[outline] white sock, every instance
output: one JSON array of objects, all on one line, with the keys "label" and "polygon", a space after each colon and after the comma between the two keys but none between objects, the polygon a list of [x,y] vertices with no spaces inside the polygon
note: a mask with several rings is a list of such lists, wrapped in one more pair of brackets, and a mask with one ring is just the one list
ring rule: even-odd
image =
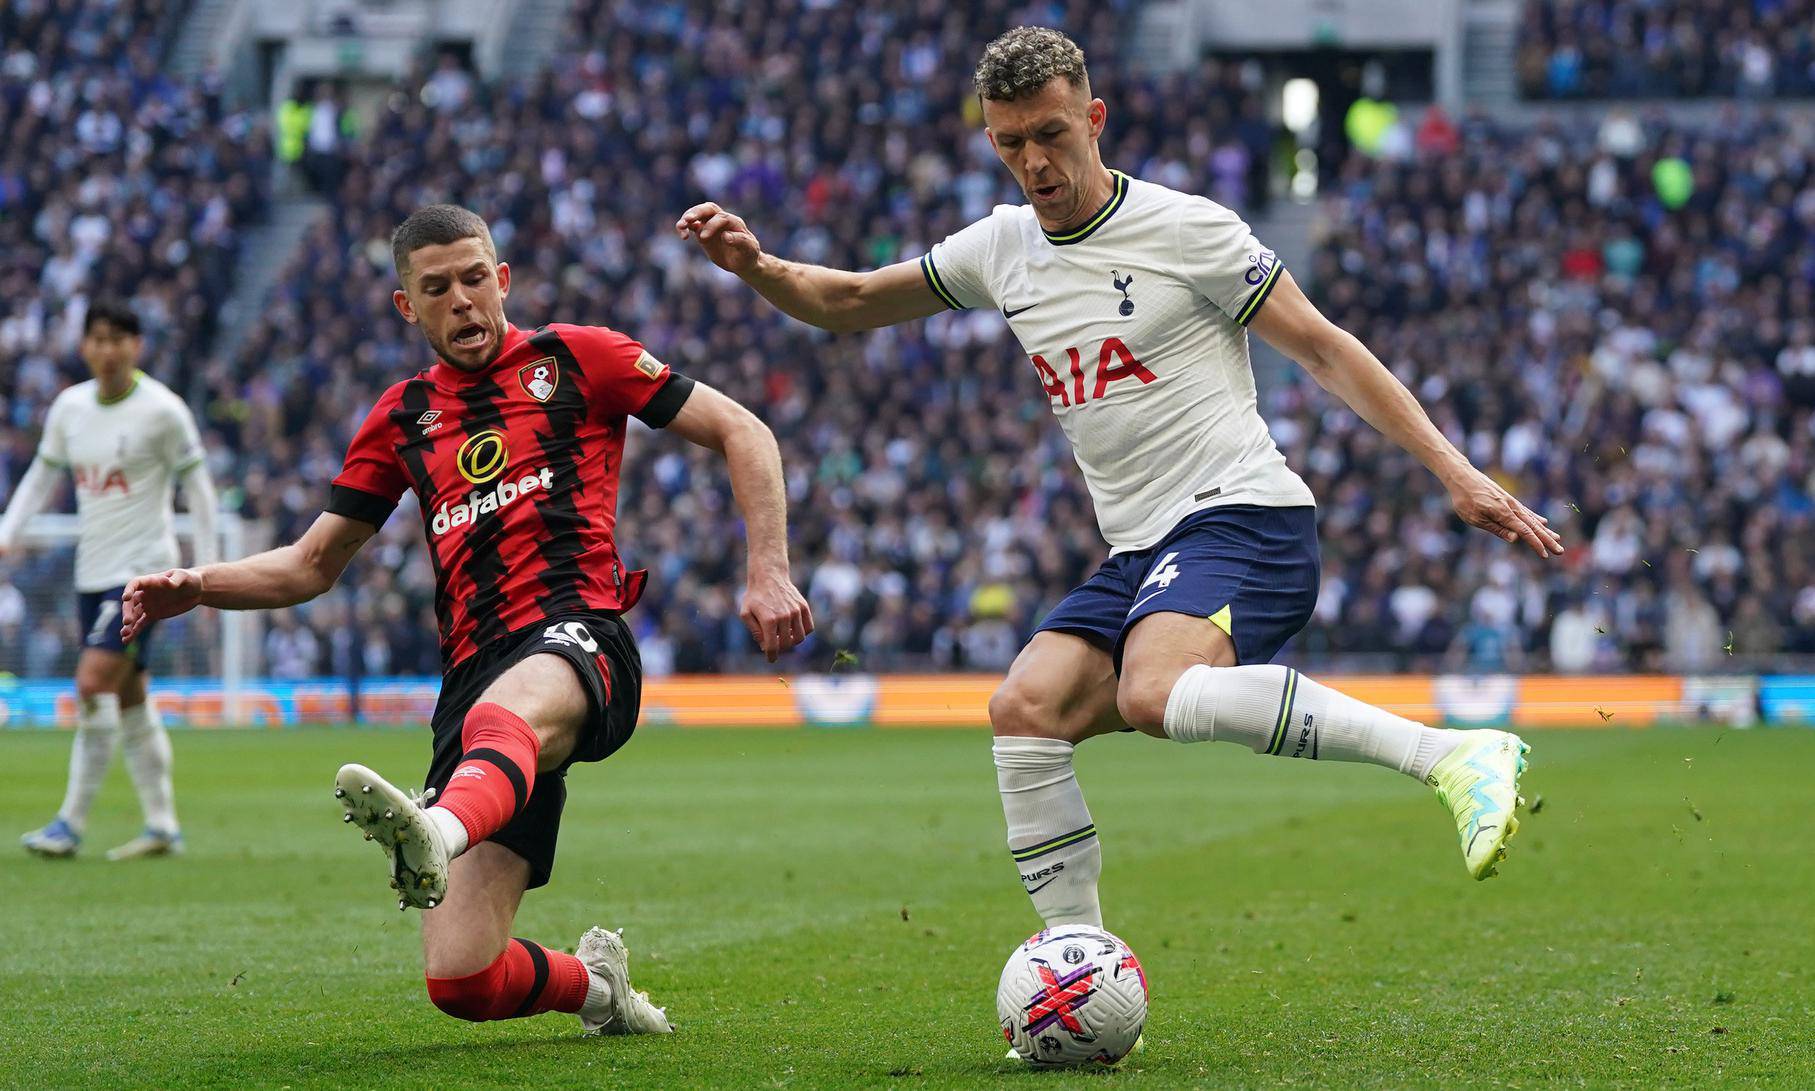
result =
[{"label": "white sock", "polygon": [[1101,868],[1100,843],[1072,767],[1074,745],[1060,740],[1025,737],[996,737],[993,750],[1007,827],[1007,840],[1023,884],[1043,921],[1050,927],[1063,923],[1103,924],[1097,889]]},{"label": "white sock", "polygon": [[464,853],[469,846],[469,835],[464,825],[456,815],[446,808],[439,806],[431,806],[425,809],[426,816],[433,825],[437,827],[443,836],[450,860]]},{"label": "white sock", "polygon": [[589,983],[586,997],[578,1014],[582,1019],[595,1023],[603,1022],[612,1015],[610,986],[602,976],[588,968]]},{"label": "white sock", "polygon": [[173,756],[171,744],[163,722],[148,698],[141,704],[120,710],[119,718],[125,761],[139,797],[147,828],[171,835],[178,833],[172,783]]},{"label": "white sock", "polygon": [[1258,753],[1336,761],[1365,762],[1392,768],[1423,781],[1436,763],[1462,740],[1459,732],[1431,728],[1358,701],[1281,665],[1214,667],[1200,664],[1187,669],[1175,684],[1167,703],[1164,726],[1169,737],[1182,742],[1221,740],[1246,744]]},{"label": "white sock", "polygon": [[120,711],[117,694],[101,694],[81,708],[70,760],[68,784],[59,815],[79,835],[84,832],[89,811],[110,767],[120,731]]}]

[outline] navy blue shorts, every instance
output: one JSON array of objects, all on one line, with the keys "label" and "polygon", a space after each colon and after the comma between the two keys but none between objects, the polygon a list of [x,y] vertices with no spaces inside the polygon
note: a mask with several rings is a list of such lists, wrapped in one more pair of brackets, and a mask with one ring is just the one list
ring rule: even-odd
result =
[{"label": "navy blue shorts", "polygon": [[141,672],[145,669],[148,659],[148,643],[154,624],[145,625],[129,646],[121,637],[123,586],[99,592],[82,592],[78,594],[80,624],[84,633],[83,646],[127,655]]},{"label": "navy blue shorts", "polygon": [[1202,510],[1187,517],[1152,548],[1110,556],[1090,579],[1067,595],[1044,620],[1038,629],[1076,634],[1110,651],[1119,673],[1125,636],[1138,620],[1156,612],[1172,612],[1210,619],[1232,637],[1240,664],[1266,664],[1309,621],[1320,587],[1320,560],[1314,508],[1232,505]]}]

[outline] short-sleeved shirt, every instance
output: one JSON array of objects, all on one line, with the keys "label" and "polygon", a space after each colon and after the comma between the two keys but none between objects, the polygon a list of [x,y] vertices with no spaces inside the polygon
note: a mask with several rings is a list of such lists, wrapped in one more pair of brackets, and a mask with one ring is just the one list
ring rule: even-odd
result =
[{"label": "short-sleeved shirt", "polygon": [[481,371],[467,372],[442,362],[390,388],[376,403],[350,445],[343,469],[333,483],[327,511],[382,527],[406,489],[416,492],[437,580],[436,601],[444,666],[451,668],[492,640],[547,618],[588,610],[623,611],[636,603],[645,573],[625,571],[614,540],[617,494],[628,416],[662,428],[679,412],[695,384],[655,359],[636,341],[608,328],[553,324],[531,332],[510,327],[498,359]]},{"label": "short-sleeved shirt", "polygon": [[180,559],[171,515],[175,482],[202,463],[205,456],[194,419],[183,399],[152,377],[136,372],[131,388],[114,399],[102,400],[95,379],[76,384],[59,393],[47,413],[37,457],[50,468],[71,470],[75,485],[78,521],[75,585],[77,592],[92,593],[119,588],[137,576],[174,567]]},{"label": "short-sleeved shirt", "polygon": [[1236,214],[1214,202],[1115,173],[1110,201],[1079,229],[1059,237],[1045,232],[1028,206],[1003,206],[934,246],[920,263],[929,286],[951,308],[997,307],[1032,360],[1032,370],[1069,440],[1092,496],[1101,532],[1115,554],[1149,548],[1195,510],[1230,504],[1290,507],[1314,504],[1310,491],[1278,451],[1258,410],[1246,328],[1281,276],[1281,263]]}]

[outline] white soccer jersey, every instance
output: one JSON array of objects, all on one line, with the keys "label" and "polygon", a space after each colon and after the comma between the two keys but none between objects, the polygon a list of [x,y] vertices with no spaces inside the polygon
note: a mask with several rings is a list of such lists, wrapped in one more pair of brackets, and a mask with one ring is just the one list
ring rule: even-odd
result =
[{"label": "white soccer jersey", "polygon": [[78,592],[98,592],[122,586],[136,576],[175,567],[179,557],[172,519],[173,488],[177,480],[204,460],[196,424],[187,406],[171,389],[139,372],[132,387],[119,398],[103,403],[94,379],[66,388],[53,402],[46,417],[37,457],[51,467],[71,469],[76,487],[79,530],[74,584]]},{"label": "white soccer jersey", "polygon": [[950,308],[999,307],[1031,361],[1091,490],[1101,532],[1115,554],[1153,546],[1187,514],[1219,505],[1304,506],[1315,503],[1307,486],[1286,464],[1258,411],[1245,329],[1280,276],[1281,265],[1236,214],[1212,201],[1114,173],[1113,198],[1086,225],[1064,237],[1045,234],[1030,207],[1005,205],[936,245],[920,262],[929,285]]}]

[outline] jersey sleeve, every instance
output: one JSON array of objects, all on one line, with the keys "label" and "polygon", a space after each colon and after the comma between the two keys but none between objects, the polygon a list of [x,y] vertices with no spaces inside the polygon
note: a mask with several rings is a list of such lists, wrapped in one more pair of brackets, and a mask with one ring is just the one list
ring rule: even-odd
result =
[{"label": "jersey sleeve", "polygon": [[670,424],[687,400],[695,384],[693,380],[671,369],[635,340],[613,329],[591,326],[554,326],[579,366],[593,417],[615,418],[633,415],[650,427],[661,428]]},{"label": "jersey sleeve", "polygon": [[1179,269],[1188,282],[1238,324],[1247,327],[1273,289],[1283,268],[1276,254],[1253,235],[1247,223],[1228,209],[1200,197],[1186,201],[1178,226]]},{"label": "jersey sleeve", "polygon": [[54,399],[46,412],[36,457],[50,467],[59,470],[65,469],[69,466],[68,444],[64,421],[65,398],[60,395]]},{"label": "jersey sleeve", "polygon": [[178,478],[204,462],[205,454],[196,423],[186,404],[172,394],[166,426],[160,439],[160,450],[166,463]]},{"label": "jersey sleeve", "polygon": [[386,522],[410,484],[397,456],[395,442],[396,427],[390,419],[390,412],[396,401],[397,388],[393,388],[372,409],[351,442],[341,471],[333,481],[325,511],[380,527]]},{"label": "jersey sleeve", "polygon": [[950,309],[988,308],[995,306],[989,287],[988,271],[994,247],[995,219],[993,215],[953,233],[919,259],[922,274],[934,294]]}]

